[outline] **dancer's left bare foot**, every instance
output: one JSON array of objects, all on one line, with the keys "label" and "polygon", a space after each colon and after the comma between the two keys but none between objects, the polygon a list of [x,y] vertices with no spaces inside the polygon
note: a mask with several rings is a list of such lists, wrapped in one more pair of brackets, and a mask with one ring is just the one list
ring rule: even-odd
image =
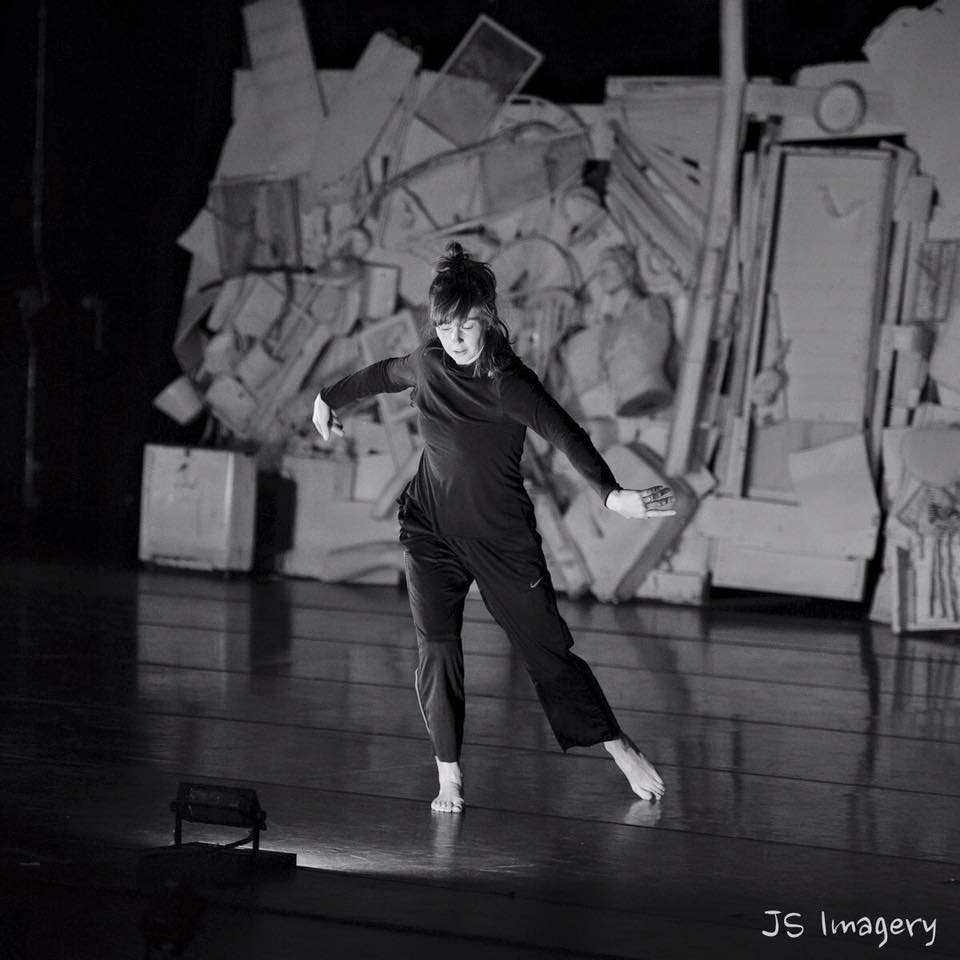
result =
[{"label": "dancer's left bare foot", "polygon": [[638,749],[630,738],[622,733],[617,739],[604,742],[604,746],[611,755],[627,779],[634,793],[646,800],[657,801],[664,795],[664,783],[654,767]]}]

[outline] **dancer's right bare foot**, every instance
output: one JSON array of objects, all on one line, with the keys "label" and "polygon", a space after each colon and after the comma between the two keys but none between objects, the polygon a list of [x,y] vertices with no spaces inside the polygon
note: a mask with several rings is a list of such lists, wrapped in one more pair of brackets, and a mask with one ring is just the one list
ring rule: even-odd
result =
[{"label": "dancer's right bare foot", "polygon": [[437,760],[437,764],[440,790],[438,794],[431,804],[432,810],[443,813],[462,813],[464,805],[462,772],[459,763],[450,763]]}]

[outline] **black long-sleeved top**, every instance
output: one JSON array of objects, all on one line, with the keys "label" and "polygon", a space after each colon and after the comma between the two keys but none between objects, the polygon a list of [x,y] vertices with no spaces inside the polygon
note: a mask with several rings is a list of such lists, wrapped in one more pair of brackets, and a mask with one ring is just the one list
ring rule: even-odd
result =
[{"label": "black long-sleeved top", "polygon": [[503,370],[491,377],[475,377],[472,365],[461,367],[448,357],[439,343],[430,343],[408,355],[379,361],[321,390],[322,399],[333,409],[372,395],[414,388],[424,449],[417,473],[405,491],[430,521],[433,531],[440,536],[478,538],[505,536],[534,527],[534,510],[523,484],[520,467],[526,427],[532,429],[564,453],[603,501],[619,485],[587,434],[546,391],[533,371],[514,356]]}]

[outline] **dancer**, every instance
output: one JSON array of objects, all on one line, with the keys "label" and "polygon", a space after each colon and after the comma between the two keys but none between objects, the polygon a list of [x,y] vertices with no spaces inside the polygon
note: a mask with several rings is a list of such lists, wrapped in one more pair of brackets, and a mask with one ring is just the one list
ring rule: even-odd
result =
[{"label": "dancer", "polygon": [[474,580],[488,609],[520,653],[561,749],[603,743],[638,796],[655,803],[665,791],[659,774],[619,726],[591,669],[572,650],[573,639],[559,611],[520,467],[526,428],[532,429],[564,453],[609,509],[631,519],[674,515],[674,493],[663,485],[635,491],[621,488],[586,433],[548,393],[534,373],[516,356],[496,307],[496,279],[490,267],[470,256],[458,243],[450,243],[429,289],[429,327],[423,344],[409,355],[381,360],[321,390],[314,403],[313,423],[323,438],[344,434],[337,408],[374,394],[412,389],[424,447],[418,471],[399,499],[399,516],[408,593],[418,644],[415,689],[436,758],[440,790],[431,807],[440,812],[460,813],[465,802],[460,764],[465,708],[461,630],[465,595]]}]

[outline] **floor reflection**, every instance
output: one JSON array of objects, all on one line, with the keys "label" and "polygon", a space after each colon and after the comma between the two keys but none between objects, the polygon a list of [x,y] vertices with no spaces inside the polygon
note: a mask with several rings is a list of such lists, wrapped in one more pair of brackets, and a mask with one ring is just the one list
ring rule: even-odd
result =
[{"label": "floor reflection", "polygon": [[[694,869],[707,840],[730,850],[728,867],[750,874],[743,850],[834,850],[839,864],[854,854],[944,861],[960,842],[957,797],[958,647],[944,637],[895,637],[877,627],[770,618],[745,620],[635,605],[598,609],[579,633],[626,730],[660,768],[669,789],[662,804],[633,799],[603,748],[559,752],[522,666],[490,622],[475,612],[468,620],[467,815],[431,814],[435,769],[411,683],[414,646],[409,614],[394,594],[331,594],[303,582],[144,575],[82,589],[0,585],[0,611],[8,617],[0,709],[4,803],[24,820],[110,840],[168,842],[168,803],[181,779],[255,784],[270,814],[266,846],[297,851],[305,865],[448,886],[482,882],[505,892],[528,881],[572,892],[588,878],[604,893],[643,868],[655,872],[657,851],[670,851],[675,879]],[[123,810],[115,820],[106,820],[99,804],[108,799]]]},{"label": "floor reflection", "polygon": [[460,839],[466,819],[469,815],[469,810],[459,814],[442,813],[431,810],[431,824],[433,865],[439,872],[448,872],[454,867],[458,843]]}]

